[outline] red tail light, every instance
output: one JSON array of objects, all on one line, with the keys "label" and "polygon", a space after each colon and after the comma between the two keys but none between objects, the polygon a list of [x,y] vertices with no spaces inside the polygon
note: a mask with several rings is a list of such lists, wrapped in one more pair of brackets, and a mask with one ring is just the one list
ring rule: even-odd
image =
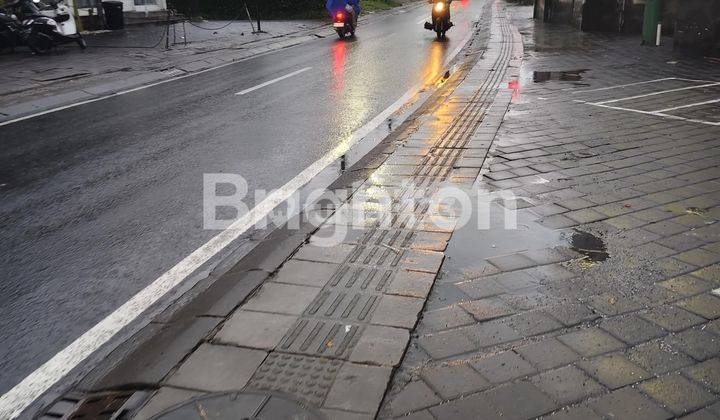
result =
[{"label": "red tail light", "polygon": [[340,21],[344,19],[344,14],[342,12],[338,12],[336,15],[336,20]]}]

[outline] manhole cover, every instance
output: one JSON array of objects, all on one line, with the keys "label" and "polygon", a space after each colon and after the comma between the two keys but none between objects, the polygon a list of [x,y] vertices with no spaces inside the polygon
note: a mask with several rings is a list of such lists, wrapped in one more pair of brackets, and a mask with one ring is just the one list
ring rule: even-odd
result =
[{"label": "manhole cover", "polygon": [[279,395],[263,393],[237,392],[214,394],[199,397],[167,410],[154,417],[155,420],[269,420],[281,419],[302,420],[325,420],[324,416],[297,401]]}]

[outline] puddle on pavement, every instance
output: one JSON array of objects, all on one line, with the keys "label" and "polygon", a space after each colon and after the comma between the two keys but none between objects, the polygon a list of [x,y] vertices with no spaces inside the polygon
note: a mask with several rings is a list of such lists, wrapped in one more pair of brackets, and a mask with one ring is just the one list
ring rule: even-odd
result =
[{"label": "puddle on pavement", "polygon": [[569,239],[570,247],[573,250],[585,256],[592,262],[603,262],[609,258],[605,242],[600,238],[590,233],[578,230],[574,230]]},{"label": "puddle on pavement", "polygon": [[577,82],[583,80],[583,74],[590,70],[586,69],[578,69],[580,70],[558,71],[537,71],[533,72],[533,83],[541,83],[546,82],[551,80],[564,81]]},{"label": "puddle on pavement", "polygon": [[478,212],[478,204],[474,202],[471,221],[455,231],[446,250],[446,259],[439,278],[434,287],[427,303],[427,310],[439,309],[468,298],[456,287],[455,283],[474,279],[487,275],[488,266],[485,259],[525,251],[533,251],[560,246],[568,246],[563,231],[551,229],[537,222],[538,216],[527,210],[517,210],[517,229],[506,229],[505,223],[510,214],[497,201],[490,204],[489,211]]}]

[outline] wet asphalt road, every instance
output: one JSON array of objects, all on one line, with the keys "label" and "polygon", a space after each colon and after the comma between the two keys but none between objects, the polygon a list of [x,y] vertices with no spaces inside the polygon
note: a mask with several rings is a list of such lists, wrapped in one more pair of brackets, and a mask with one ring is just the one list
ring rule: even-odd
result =
[{"label": "wet asphalt road", "polygon": [[[419,21],[429,15],[428,5],[390,15],[361,26],[354,42],[326,38],[169,83],[1,127],[3,151],[0,157],[0,266],[2,274],[0,296],[0,394],[10,388],[172,266],[218,233],[202,228],[202,182],[204,173],[236,173],[246,178],[250,189],[277,189],[417,84],[437,79],[444,60],[467,35],[483,3],[479,0],[455,2],[454,27],[445,43],[435,42],[433,33],[424,30]],[[235,93],[307,67],[312,69],[242,96]]]}]

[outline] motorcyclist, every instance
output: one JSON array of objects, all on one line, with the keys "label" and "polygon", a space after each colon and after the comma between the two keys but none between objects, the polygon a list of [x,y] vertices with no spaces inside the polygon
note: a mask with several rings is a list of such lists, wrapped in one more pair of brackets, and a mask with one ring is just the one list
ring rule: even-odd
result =
[{"label": "motorcyclist", "polygon": [[450,12],[451,8],[450,5],[452,2],[452,0],[428,0],[428,3],[433,4],[433,7],[435,7],[435,4],[441,1],[445,3],[447,8],[448,19],[452,25],[451,17]]},{"label": "motorcyclist", "polygon": [[354,20],[356,24],[357,20],[361,12],[361,8],[358,0],[327,0],[326,5],[327,10],[331,16],[335,16],[336,12],[345,11],[347,5],[349,5],[353,8],[354,14]]}]

